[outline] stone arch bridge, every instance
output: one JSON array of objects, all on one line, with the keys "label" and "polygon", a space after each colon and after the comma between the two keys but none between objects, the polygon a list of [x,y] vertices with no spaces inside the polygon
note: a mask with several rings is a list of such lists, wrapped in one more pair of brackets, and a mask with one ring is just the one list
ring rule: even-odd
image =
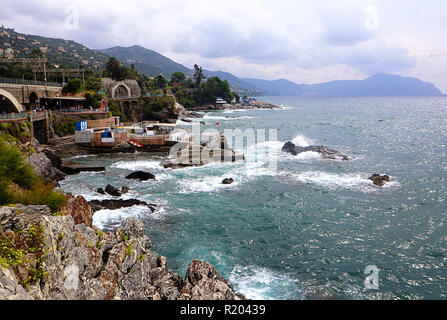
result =
[{"label": "stone arch bridge", "polygon": [[31,82],[22,81],[26,83],[19,83],[21,80],[13,81],[18,83],[5,83],[0,80],[0,113],[6,112],[7,113],[16,113],[29,111],[35,106],[36,102],[42,98],[53,98],[62,95],[62,85],[53,84],[49,85],[41,84],[29,84],[35,82],[29,81]]}]

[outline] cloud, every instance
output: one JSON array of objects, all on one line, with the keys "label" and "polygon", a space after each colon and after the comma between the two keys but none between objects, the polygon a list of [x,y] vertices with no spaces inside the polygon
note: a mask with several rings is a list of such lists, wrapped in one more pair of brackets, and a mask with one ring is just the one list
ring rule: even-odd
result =
[{"label": "cloud", "polygon": [[[196,62],[208,69],[218,68],[244,76],[242,69],[251,75],[268,77],[275,72],[281,77],[300,82],[313,82],[324,77],[324,71],[330,76],[343,69],[347,76],[366,76],[378,72],[386,72],[424,74],[422,61],[431,53],[444,55],[447,51],[447,37],[443,32],[447,23],[442,13],[447,10],[447,2],[438,0],[427,0],[424,4],[414,0],[403,1],[367,0],[363,1],[347,0],[312,0],[290,1],[244,0],[211,1],[203,0],[181,1],[173,0],[123,1],[44,0],[37,2],[21,0],[3,0],[0,16],[4,25],[13,27],[22,32],[75,40],[95,49],[99,49],[117,45],[126,46],[138,44],[166,55],[190,67]],[[69,30],[64,27],[65,9],[69,5],[79,8],[79,30]],[[426,74],[442,80],[437,73]],[[435,61],[447,63],[446,58],[440,58]],[[223,62],[230,63],[226,67]]]}]

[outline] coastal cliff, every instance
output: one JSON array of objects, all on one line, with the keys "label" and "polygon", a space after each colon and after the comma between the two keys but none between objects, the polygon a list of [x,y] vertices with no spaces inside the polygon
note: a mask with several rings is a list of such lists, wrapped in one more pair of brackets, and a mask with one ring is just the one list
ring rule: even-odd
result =
[{"label": "coastal cliff", "polygon": [[191,263],[184,278],[166,267],[166,258],[151,250],[151,241],[144,233],[144,224],[136,218],[128,218],[123,227],[107,234],[92,226],[92,211],[85,199],[80,196],[70,199],[60,215],[53,215],[47,206],[27,206],[19,205],[0,208],[0,300],[164,300],[240,300],[246,297],[235,293],[231,284],[222,277],[212,265],[206,262],[195,260]]}]

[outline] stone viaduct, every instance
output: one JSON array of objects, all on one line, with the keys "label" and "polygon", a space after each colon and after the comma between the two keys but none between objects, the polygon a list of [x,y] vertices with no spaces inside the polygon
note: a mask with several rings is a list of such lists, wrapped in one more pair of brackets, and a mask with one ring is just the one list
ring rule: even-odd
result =
[{"label": "stone viaduct", "polygon": [[24,112],[29,111],[33,104],[41,98],[54,98],[62,95],[62,86],[51,86],[39,85],[4,83],[0,83],[0,113],[4,111],[7,113],[14,112]]}]

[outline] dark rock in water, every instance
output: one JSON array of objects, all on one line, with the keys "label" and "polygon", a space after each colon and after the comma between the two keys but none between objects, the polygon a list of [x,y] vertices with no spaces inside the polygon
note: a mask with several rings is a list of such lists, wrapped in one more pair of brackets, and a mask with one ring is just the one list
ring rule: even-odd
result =
[{"label": "dark rock in water", "polygon": [[127,176],[126,175],[126,179],[133,179],[143,181],[151,180],[155,180],[156,179],[155,175],[152,174],[147,172],[139,171],[137,172],[135,172]]},{"label": "dark rock in water", "polygon": [[348,161],[353,159],[335,150],[328,148],[324,146],[315,146],[301,147],[297,147],[296,145],[291,142],[286,142],[282,149],[283,152],[285,152],[289,153],[293,155],[297,155],[304,152],[314,152],[318,153],[325,159],[337,160],[340,159],[344,161]]},{"label": "dark rock in water", "polygon": [[104,190],[105,189],[99,188],[97,189],[97,193],[104,195],[106,194]]},{"label": "dark rock in water", "polygon": [[68,175],[73,175],[78,174],[81,172],[101,172],[105,171],[105,167],[85,167],[78,163],[71,161],[63,161],[59,169],[64,173]]},{"label": "dark rock in water", "polygon": [[120,197],[121,195],[120,191],[118,189],[111,185],[107,185],[106,189],[105,187],[105,192],[110,195]]},{"label": "dark rock in water", "polygon": [[138,205],[147,206],[153,213],[156,209],[157,205],[151,204],[146,203],[146,202],[135,199],[129,199],[125,200],[120,199],[116,200],[93,200],[89,202],[89,203],[91,207],[94,212],[105,209],[114,210],[122,208],[132,207],[133,206]]},{"label": "dark rock in water", "polygon": [[234,183],[234,179],[232,178],[225,178],[222,182],[222,184],[227,185]]},{"label": "dark rock in water", "polygon": [[129,192],[130,191],[129,187],[125,186],[122,186],[121,191],[122,194],[125,194]]},{"label": "dark rock in water", "polygon": [[379,174],[373,174],[369,179],[373,181],[374,185],[380,186],[380,187],[385,185],[387,183],[385,182],[390,182],[390,178],[388,175],[384,175],[382,176]]},{"label": "dark rock in water", "polygon": [[293,155],[297,155],[298,153],[296,149],[297,147],[291,142],[286,142],[282,149],[283,152],[291,153]]}]

